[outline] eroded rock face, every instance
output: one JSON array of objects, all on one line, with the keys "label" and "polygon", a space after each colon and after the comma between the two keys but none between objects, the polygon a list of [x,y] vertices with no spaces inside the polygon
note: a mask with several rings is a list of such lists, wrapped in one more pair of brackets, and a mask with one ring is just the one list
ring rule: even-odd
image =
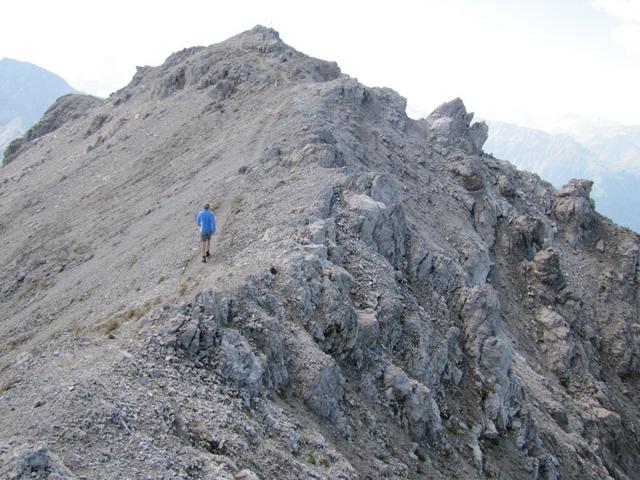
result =
[{"label": "eroded rock face", "polygon": [[498,430],[505,432],[513,416],[519,411],[523,397],[521,386],[511,373],[512,351],[510,343],[503,331],[499,317],[500,305],[495,291],[489,284],[481,287],[474,287],[464,292],[460,314],[464,324],[466,350],[474,361],[476,371],[484,390],[483,406],[486,416],[483,434],[489,438],[498,436]]},{"label": "eroded rock face", "polygon": [[551,248],[539,251],[534,257],[533,260],[533,275],[541,283],[558,290],[565,286],[565,281],[561,271],[559,257],[556,251]]},{"label": "eroded rock face", "polygon": [[474,114],[467,112],[463,102],[460,98],[457,98],[441,105],[430,115],[425,120],[425,124],[435,136],[436,141],[440,143],[450,143],[459,145],[467,152],[473,154],[478,154],[482,152],[482,148],[488,137],[488,127],[485,122],[478,122],[471,124]]},{"label": "eroded rock face", "polygon": [[352,193],[345,198],[349,209],[356,214],[352,228],[359,233],[361,239],[391,261],[394,266],[401,267],[406,253],[406,225],[404,215],[397,192],[385,177],[377,176],[370,180],[371,186],[357,185],[358,189],[362,188],[365,193]]},{"label": "eroded rock face", "polygon": [[590,198],[590,193],[593,182],[589,180],[571,180],[568,184],[564,186],[557,191],[553,209],[555,215],[563,229],[569,243],[573,246],[577,246],[580,242],[585,234],[593,224],[595,220],[594,202]]}]

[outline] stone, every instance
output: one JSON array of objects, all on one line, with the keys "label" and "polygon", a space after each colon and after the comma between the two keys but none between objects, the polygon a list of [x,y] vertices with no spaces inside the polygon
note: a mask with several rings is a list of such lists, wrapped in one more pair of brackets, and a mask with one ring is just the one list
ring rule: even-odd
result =
[{"label": "stone", "polygon": [[242,469],[234,475],[234,479],[239,480],[259,480],[259,477],[252,470],[246,469]]},{"label": "stone", "polygon": [[199,346],[199,341],[200,331],[198,327],[198,323],[192,320],[186,327],[179,337],[179,344],[185,349],[193,353],[197,353]]},{"label": "stone", "polygon": [[76,478],[70,470],[64,466],[56,455],[50,452],[47,444],[41,442],[32,447],[26,447],[21,450],[14,461],[15,471],[15,476],[11,477],[17,480],[36,477],[56,478],[60,480],[75,480]]},{"label": "stone", "polygon": [[414,439],[422,440],[428,437],[432,438],[440,432],[443,428],[440,418],[440,412],[431,391],[425,386],[409,378],[403,370],[393,365],[387,365],[384,371],[384,383],[387,393],[387,398],[400,404],[403,418],[407,423]]},{"label": "stone", "polygon": [[502,195],[508,198],[512,198],[516,196],[516,191],[512,179],[508,176],[503,174],[498,177],[498,189]]},{"label": "stone", "polygon": [[559,256],[555,250],[551,248],[547,248],[538,252],[534,257],[533,262],[533,274],[535,278],[543,284],[558,290],[562,289],[567,284],[562,273],[560,266]]},{"label": "stone", "polygon": [[374,347],[377,343],[380,333],[380,329],[379,324],[375,310],[369,308],[361,311],[357,311],[357,324],[358,328],[357,343],[368,347]]},{"label": "stone", "polygon": [[[349,193],[345,199],[351,211],[356,214],[353,220],[353,229],[358,232],[364,242],[375,249],[392,263],[396,267],[400,267],[406,251],[406,224],[403,211],[396,192],[391,193],[393,188],[387,181],[374,177],[370,193],[380,200],[376,200],[370,195],[363,193]],[[383,203],[382,199],[387,200],[390,204]]]},{"label": "stone", "polygon": [[210,289],[197,293],[195,300],[195,305],[201,307],[205,314],[211,315],[216,322],[223,326],[227,325],[229,318],[229,307],[228,300],[223,297],[220,292]]},{"label": "stone", "polygon": [[578,180],[574,179],[558,190],[553,201],[553,211],[559,226],[572,247],[576,248],[578,246],[586,232],[591,228],[596,218],[595,207],[593,201],[589,196],[593,182],[589,180]]},{"label": "stone", "polygon": [[249,344],[237,330],[231,329],[223,329],[217,355],[220,372],[224,379],[240,389],[248,392],[250,396],[256,395],[260,390],[262,386],[262,377],[264,370],[263,365],[253,352]]},{"label": "stone", "polygon": [[471,159],[469,159],[463,163],[456,164],[452,169],[457,176],[461,185],[467,190],[474,192],[484,188],[485,183],[481,173],[477,167]]},{"label": "stone", "polygon": [[459,97],[441,105],[424,120],[425,126],[432,131],[434,135],[443,137],[447,141],[457,144],[471,154],[478,154],[482,152],[482,148],[488,137],[488,127],[485,122],[471,124],[474,114],[467,112],[463,102]]}]

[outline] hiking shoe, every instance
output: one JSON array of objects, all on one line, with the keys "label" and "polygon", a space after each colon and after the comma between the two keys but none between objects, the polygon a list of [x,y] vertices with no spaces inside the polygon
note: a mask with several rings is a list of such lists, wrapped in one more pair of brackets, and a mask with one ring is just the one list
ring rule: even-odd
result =
[{"label": "hiking shoe", "polygon": [[206,256],[203,256],[202,259],[202,263],[206,263]]},{"label": "hiking shoe", "polygon": [[206,256],[207,258],[211,257],[211,255],[209,251],[206,252]]}]

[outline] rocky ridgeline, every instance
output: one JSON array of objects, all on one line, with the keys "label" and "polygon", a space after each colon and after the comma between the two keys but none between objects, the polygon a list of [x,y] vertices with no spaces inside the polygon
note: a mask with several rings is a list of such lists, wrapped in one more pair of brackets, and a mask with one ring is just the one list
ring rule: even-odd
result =
[{"label": "rocky ridgeline", "polygon": [[[107,341],[93,332],[48,341],[65,352],[78,374],[72,390],[49,387],[48,399],[35,407],[24,400],[44,372],[54,385],[70,381],[57,362],[58,355],[17,352],[6,370],[23,380],[0,394],[11,412],[0,449],[8,478],[212,478],[387,478],[632,479],[640,463],[638,391],[640,340],[637,288],[639,238],[597,214],[589,197],[591,182],[575,180],[556,192],[548,183],[481,152],[488,130],[457,99],[443,105],[425,120],[407,118],[404,99],[389,89],[368,88],[341,73],[336,64],[309,58],[283,44],[274,31],[258,27],[217,46],[184,50],[173,55],[161,67],[139,69],[131,84],[97,107],[89,100],[74,101],[72,111],[54,106],[33,134],[9,147],[14,166],[29,157],[57,126],[73,126],[64,141],[80,144],[90,156],[116,148],[137,130],[117,116],[128,105],[164,105],[209,126],[190,139],[189,149],[208,156],[212,134],[227,136],[206,173],[216,185],[243,181],[245,203],[221,207],[221,225],[226,231],[214,250],[226,260],[220,271],[230,281],[203,276],[202,288],[186,302],[165,302],[111,331]],[[249,120],[224,128],[224,111],[251,114],[264,98],[282,99],[256,129],[254,155],[224,152],[240,129],[253,128]],[[40,420],[30,433],[17,429],[18,413],[46,409],[51,418]],[[24,288],[25,277],[2,294],[11,302]],[[160,122],[162,110],[135,119]],[[161,128],[182,133],[189,124]]]}]

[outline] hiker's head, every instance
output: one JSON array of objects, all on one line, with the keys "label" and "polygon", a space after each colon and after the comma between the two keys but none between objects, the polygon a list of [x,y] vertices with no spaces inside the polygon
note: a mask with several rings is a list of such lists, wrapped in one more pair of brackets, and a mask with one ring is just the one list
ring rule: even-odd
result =
[{"label": "hiker's head", "polygon": [[208,203],[205,203],[203,208],[206,210],[209,210],[210,206]]}]

